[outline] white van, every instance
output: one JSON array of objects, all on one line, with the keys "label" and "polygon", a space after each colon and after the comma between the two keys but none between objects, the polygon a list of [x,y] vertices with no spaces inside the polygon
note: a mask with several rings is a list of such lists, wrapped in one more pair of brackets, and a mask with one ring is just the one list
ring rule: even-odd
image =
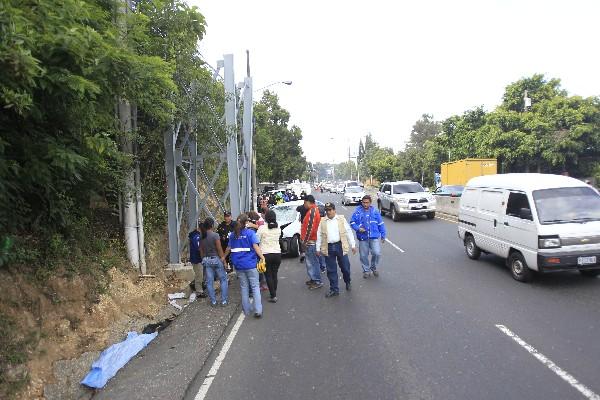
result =
[{"label": "white van", "polygon": [[473,259],[478,259],[482,252],[494,254],[506,259],[514,278],[525,283],[533,278],[533,271],[546,272],[578,270],[584,275],[594,277],[600,274],[600,194],[592,187],[576,179],[560,175],[522,173],[512,174],[490,175],[472,178],[463,191],[460,203],[458,233],[464,244],[467,255]]}]

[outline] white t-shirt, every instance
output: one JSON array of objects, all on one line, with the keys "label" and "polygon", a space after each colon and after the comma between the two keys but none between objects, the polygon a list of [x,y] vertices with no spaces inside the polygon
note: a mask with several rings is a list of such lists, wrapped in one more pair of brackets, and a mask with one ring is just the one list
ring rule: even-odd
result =
[{"label": "white t-shirt", "polygon": [[265,254],[281,253],[281,249],[279,241],[281,234],[281,230],[279,227],[271,229],[268,228],[267,223],[258,228],[257,235],[260,241],[260,245],[261,251]]}]

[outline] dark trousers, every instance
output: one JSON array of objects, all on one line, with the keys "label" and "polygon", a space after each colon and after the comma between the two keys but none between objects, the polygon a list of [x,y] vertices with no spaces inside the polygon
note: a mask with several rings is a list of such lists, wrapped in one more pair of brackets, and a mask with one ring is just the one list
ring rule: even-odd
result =
[{"label": "dark trousers", "polygon": [[326,256],[327,274],[330,284],[330,291],[339,292],[338,277],[337,267],[339,266],[342,272],[344,282],[349,284],[351,280],[350,273],[350,263],[348,255],[344,255],[341,242],[336,243],[328,244],[328,255]]},{"label": "dark trousers", "polygon": [[270,297],[272,298],[276,297],[277,288],[278,280],[277,276],[278,272],[281,262],[281,254],[277,253],[272,253],[270,254],[265,254],[266,268],[266,272],[265,274],[268,288],[270,293]]}]

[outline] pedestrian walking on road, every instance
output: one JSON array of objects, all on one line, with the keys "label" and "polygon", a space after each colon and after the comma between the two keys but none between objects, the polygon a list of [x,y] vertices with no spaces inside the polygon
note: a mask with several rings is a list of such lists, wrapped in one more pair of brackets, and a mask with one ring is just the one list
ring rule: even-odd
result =
[{"label": "pedestrian walking on road", "polygon": [[214,230],[214,219],[208,218],[203,222],[204,230],[202,234],[202,239],[200,243],[200,252],[202,259],[202,263],[205,269],[205,274],[207,282],[207,289],[212,306],[216,306],[217,302],[214,285],[215,276],[219,279],[220,283],[221,297],[221,305],[226,306],[228,303],[228,278],[224,266],[224,253],[221,244],[220,236]]},{"label": "pedestrian walking on road", "polygon": [[[228,246],[229,235],[234,229],[235,225],[235,221],[232,220],[231,212],[225,210],[224,215],[224,220],[219,224],[217,228],[217,232],[220,236],[221,244],[222,249],[226,249]],[[224,263],[227,272],[231,272],[230,261],[229,257],[227,257]]]},{"label": "pedestrian walking on road", "polygon": [[195,291],[197,296],[203,298],[207,297],[204,291],[204,274],[201,255],[200,254],[200,246],[202,233],[197,228],[188,234],[189,239],[190,259],[189,259],[192,264],[193,269],[195,278],[194,281]]},{"label": "pedestrian walking on road", "polygon": [[326,218],[322,218],[318,229],[316,245],[318,255],[324,254],[327,266],[327,274],[330,284],[330,289],[325,297],[333,297],[339,295],[338,274],[337,270],[338,266],[342,272],[343,279],[346,285],[346,290],[350,292],[351,288],[350,264],[348,253],[351,249],[353,254],[356,254],[356,246],[353,231],[344,216],[337,215],[334,203],[329,202],[325,204]]},{"label": "pedestrian walking on road", "polygon": [[266,279],[268,288],[270,295],[269,302],[276,303],[278,300],[277,295],[278,277],[277,279],[278,272],[281,262],[281,249],[279,241],[281,235],[281,231],[276,220],[276,213],[272,210],[268,210],[265,215],[266,225],[260,226],[257,233],[260,243],[260,247],[266,261]]},{"label": "pedestrian walking on road", "polygon": [[[248,218],[246,214],[242,214],[238,216],[234,231],[229,236],[229,245],[225,252],[225,256],[231,253],[231,261],[237,273],[240,283],[242,302],[242,308],[245,315],[250,315],[254,308],[254,316],[259,319],[262,315],[262,307],[259,283],[259,274],[257,268],[257,262],[259,258],[263,261],[265,260],[259,246],[259,240],[256,234],[253,230],[246,228]],[[254,301],[253,308],[248,295],[250,291],[252,291]]]},{"label": "pedestrian walking on road", "polygon": [[[379,272],[377,268],[381,257],[381,243],[385,242],[386,234],[385,226],[380,213],[376,208],[371,205],[372,201],[371,196],[365,195],[362,199],[361,204],[355,211],[352,216],[350,225],[357,233],[357,237],[359,245],[360,260],[363,268],[363,278],[369,278],[372,273],[375,277],[379,276]],[[369,261],[369,253],[371,257]]]},{"label": "pedestrian walking on road", "polygon": [[311,195],[307,195],[304,201],[304,206],[307,211],[301,226],[301,240],[306,250],[305,257],[307,272],[309,279],[306,283],[311,290],[321,288],[323,285],[321,279],[319,258],[317,255],[316,243],[317,233],[321,218],[318,207],[315,203],[315,198]]}]

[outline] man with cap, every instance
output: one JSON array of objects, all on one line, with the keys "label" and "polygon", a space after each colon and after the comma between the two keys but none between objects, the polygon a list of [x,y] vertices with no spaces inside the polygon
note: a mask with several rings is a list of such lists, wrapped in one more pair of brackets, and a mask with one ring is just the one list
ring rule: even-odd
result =
[{"label": "man with cap", "polygon": [[321,219],[317,233],[317,238],[316,245],[319,257],[322,253],[325,256],[327,268],[327,274],[330,284],[330,289],[326,296],[329,297],[339,296],[338,273],[337,271],[338,265],[342,272],[347,291],[351,291],[350,263],[348,255],[351,248],[353,254],[356,254],[356,245],[352,229],[346,220],[344,216],[336,214],[335,205],[330,202],[325,204],[326,217]]},{"label": "man with cap", "polygon": [[[219,234],[221,243],[222,249],[226,249],[228,245],[229,239],[229,234],[234,231],[235,224],[236,222],[232,220],[231,212],[225,210],[224,215],[224,221],[220,223],[217,229],[217,233]],[[232,270],[229,264],[229,256],[228,256],[225,263],[225,267],[228,273]]]},{"label": "man with cap", "polygon": [[[377,208],[371,205],[372,200],[370,195],[366,195],[362,198],[361,205],[357,207],[351,218],[351,226],[356,232],[359,245],[359,250],[360,258],[363,270],[363,278],[369,278],[372,271],[373,276],[378,277],[379,273],[377,268],[381,257],[381,243],[384,243],[386,239],[386,229],[381,215]],[[369,254],[372,256],[369,261]]]},{"label": "man with cap", "polygon": [[321,279],[319,258],[317,255],[317,249],[315,245],[317,237],[317,233],[321,218],[314,196],[308,195],[304,200],[304,206],[306,209],[306,214],[304,217],[301,227],[301,240],[306,252],[305,257],[307,272],[309,279],[306,283],[311,290],[321,288],[323,285]]}]

